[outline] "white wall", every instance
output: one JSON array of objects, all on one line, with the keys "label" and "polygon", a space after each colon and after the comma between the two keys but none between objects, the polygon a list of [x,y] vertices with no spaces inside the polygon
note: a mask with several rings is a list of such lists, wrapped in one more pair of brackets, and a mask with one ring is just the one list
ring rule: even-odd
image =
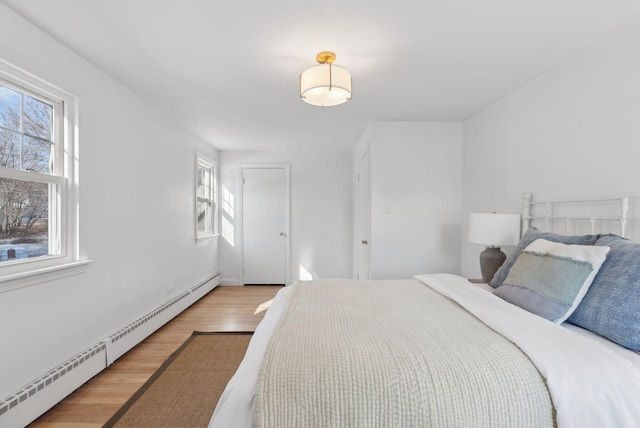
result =
[{"label": "white wall", "polygon": [[[521,212],[521,194],[531,191],[538,200],[594,198],[640,194],[640,169],[638,165],[640,154],[640,20],[613,33],[544,75],[465,121],[464,126],[464,214],[475,211]],[[483,247],[466,243],[467,230],[465,221],[463,231],[462,275],[479,278],[478,254]]]},{"label": "white wall", "polygon": [[194,239],[194,191],[196,150],[215,160],[216,150],[176,125],[132,92],[0,4],[0,58],[74,94],[79,100],[79,167],[80,197],[79,204],[81,255],[92,260],[86,273],[0,294],[0,397],[4,397],[118,329],[218,271],[216,240],[197,246]]},{"label": "white wall", "polygon": [[[360,153],[365,140],[369,141],[371,208],[370,262],[372,279],[389,278],[409,278],[415,274],[441,272],[459,273],[461,211],[462,207],[462,127],[461,123],[407,122],[373,122],[357,148]],[[384,213],[384,204],[390,204],[392,212]]]},{"label": "white wall", "polygon": [[[351,277],[352,256],[351,251],[352,221],[351,156],[349,152],[318,153],[236,152],[220,151],[220,184],[228,189],[234,196],[237,208],[238,186],[238,164],[274,163],[290,165],[291,217],[291,265],[289,275],[290,280],[298,279],[301,267],[314,278]],[[221,210],[220,267],[222,274],[222,284],[235,285],[240,284],[240,271],[242,263],[237,231],[240,227],[237,214],[232,219]],[[225,227],[233,228],[234,233],[225,232]],[[228,221],[227,227],[223,224]]]}]

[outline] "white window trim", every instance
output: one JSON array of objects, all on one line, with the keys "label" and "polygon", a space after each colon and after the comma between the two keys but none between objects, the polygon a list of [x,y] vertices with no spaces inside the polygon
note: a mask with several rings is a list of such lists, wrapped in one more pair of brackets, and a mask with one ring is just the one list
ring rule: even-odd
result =
[{"label": "white window trim", "polygon": [[[196,153],[196,162],[194,188],[194,218],[195,237],[196,243],[200,243],[217,239],[219,235],[218,230],[218,193],[217,189],[218,177],[217,179],[218,170],[216,162],[199,153]],[[211,219],[211,231],[207,232],[200,232],[198,229],[197,213],[198,207],[198,171],[201,167],[211,169],[211,181],[212,196]]]},{"label": "white window trim", "polygon": [[[78,210],[79,193],[78,186],[78,99],[71,94],[46,82],[39,78],[0,59],[0,77],[14,85],[22,87],[27,91],[59,102],[62,107],[62,129],[56,129],[57,137],[57,156],[59,176],[52,176],[50,181],[58,185],[61,192],[57,195],[60,211],[59,234],[61,243],[60,254],[40,257],[32,260],[17,260],[0,264],[0,293],[84,272],[91,260],[80,258],[80,248],[78,230],[79,215]],[[28,172],[8,170],[3,173],[6,177],[39,181]]]},{"label": "white window trim", "polygon": [[93,261],[89,260],[80,261],[62,264],[58,264],[50,267],[46,267],[12,275],[5,275],[0,278],[0,293],[2,293],[20,288],[25,287],[66,277],[86,272],[87,266]]}]

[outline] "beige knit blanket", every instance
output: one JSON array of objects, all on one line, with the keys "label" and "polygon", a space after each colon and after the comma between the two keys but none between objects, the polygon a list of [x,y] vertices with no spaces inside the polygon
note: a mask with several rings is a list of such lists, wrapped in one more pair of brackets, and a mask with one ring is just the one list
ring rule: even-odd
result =
[{"label": "beige knit blanket", "polygon": [[287,311],[283,315],[268,347],[258,380],[254,424],[258,427],[509,427],[546,427],[554,425],[553,408],[544,380],[530,361],[516,346],[490,329],[455,303],[415,280],[371,281],[322,280],[297,283]]}]

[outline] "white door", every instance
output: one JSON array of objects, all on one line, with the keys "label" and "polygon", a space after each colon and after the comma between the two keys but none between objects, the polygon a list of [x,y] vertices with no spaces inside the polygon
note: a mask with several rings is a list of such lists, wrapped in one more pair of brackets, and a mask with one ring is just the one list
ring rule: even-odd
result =
[{"label": "white door", "polygon": [[357,279],[369,279],[370,268],[369,263],[369,258],[370,254],[369,247],[369,223],[370,219],[369,186],[369,158],[367,152],[360,160],[358,164],[357,183],[357,212],[358,232],[356,245],[358,249],[357,253],[358,257],[357,263]]},{"label": "white door", "polygon": [[286,202],[286,172],[284,168],[243,168],[242,216],[243,258],[244,284],[286,284]]}]

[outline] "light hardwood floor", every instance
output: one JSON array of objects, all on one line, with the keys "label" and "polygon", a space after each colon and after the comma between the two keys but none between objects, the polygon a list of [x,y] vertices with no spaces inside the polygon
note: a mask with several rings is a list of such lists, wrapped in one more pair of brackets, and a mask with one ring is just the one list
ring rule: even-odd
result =
[{"label": "light hardwood floor", "polygon": [[119,359],[29,426],[33,428],[70,428],[101,427],[146,381],[175,350],[195,331],[254,331],[280,286],[247,286],[241,287],[219,286]]}]

